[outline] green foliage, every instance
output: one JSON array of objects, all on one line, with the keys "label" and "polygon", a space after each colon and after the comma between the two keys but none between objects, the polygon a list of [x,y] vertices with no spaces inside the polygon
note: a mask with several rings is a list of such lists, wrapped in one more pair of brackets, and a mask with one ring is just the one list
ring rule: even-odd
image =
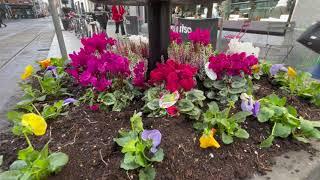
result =
[{"label": "green foliage", "polygon": [[232,101],[229,106],[229,107],[225,109],[221,112],[218,105],[216,102],[212,101],[212,102],[208,104],[209,109],[203,114],[203,118],[202,122],[198,122],[194,124],[194,128],[198,130],[207,131],[208,131],[213,128],[215,128],[220,135],[224,144],[230,144],[233,142],[233,138],[235,137],[243,139],[247,139],[249,138],[249,134],[248,133],[245,129],[241,128],[240,124],[244,122],[246,118],[252,114],[249,112],[239,112],[231,116],[230,115],[230,111],[234,104]]},{"label": "green foliage", "polygon": [[[207,98],[204,96],[204,92],[196,89],[192,90],[179,95],[181,96],[180,97],[176,104],[175,104],[178,108],[180,114],[182,114],[186,115],[189,119],[199,120],[202,112],[201,108],[203,107],[203,101]],[[166,115],[167,115],[166,109],[165,108],[161,108],[159,102],[160,104],[161,93],[164,97],[167,96],[171,97],[171,95],[173,95],[159,87],[153,87],[146,91],[144,96],[143,99],[146,103],[144,107],[143,108],[144,112],[149,113],[148,117],[162,117]],[[168,99],[168,102],[170,102],[170,98],[165,98],[163,99]]]},{"label": "green foliage", "polygon": [[315,105],[320,107],[320,83],[312,79],[312,75],[310,73],[306,72],[298,72],[296,77],[294,78],[289,78],[284,74],[282,73],[278,73],[275,77],[275,82],[283,86],[281,88],[291,93],[291,95],[296,95],[309,100]]},{"label": "green foliage", "polygon": [[308,139],[311,138],[320,139],[320,131],[315,127],[319,127],[319,123],[306,120],[301,117],[298,117],[297,111],[294,107],[290,106],[286,106],[286,98],[281,98],[274,94],[272,94],[260,100],[261,105],[261,109],[257,117],[259,122],[263,123],[265,122],[269,122],[273,124],[272,132],[269,137],[262,142],[260,146],[263,147],[270,147],[273,141],[276,137],[285,138],[289,137],[291,135],[298,140],[304,142],[308,142]]},{"label": "green foliage", "polygon": [[14,161],[10,166],[9,170],[4,172],[0,173],[0,179],[28,179],[40,180],[41,179],[46,179],[47,176],[53,173],[58,173],[67,163],[69,158],[66,154],[59,152],[50,154],[48,148],[48,142],[41,151],[33,150],[35,149],[31,146],[25,149],[20,150],[18,153],[18,160]]},{"label": "green foliage", "polygon": [[145,153],[148,152],[152,146],[152,141],[145,141],[141,138],[141,134],[144,130],[141,116],[141,113],[135,114],[130,118],[131,126],[131,130],[129,131],[119,130],[119,137],[114,139],[117,144],[122,147],[121,153],[124,153],[124,158],[121,163],[120,167],[126,170],[133,170],[139,168],[143,168],[140,169],[139,178],[141,180],[149,180],[155,178],[155,170],[152,166],[152,162],[161,162],[164,157],[163,149],[159,148],[155,154],[149,154]]},{"label": "green foliage", "polygon": [[204,86],[208,89],[209,89],[206,93],[207,98],[214,100],[216,100],[224,104],[226,104],[230,101],[237,102],[241,93],[242,93],[246,92],[248,88],[248,84],[246,79],[242,77],[236,76],[232,77],[230,76],[226,76],[221,80],[213,81],[208,78],[204,81]]},{"label": "green foliage", "polygon": [[54,119],[61,115],[66,115],[66,113],[62,113],[63,109],[63,102],[65,102],[61,100],[56,102],[52,105],[45,105],[41,114],[42,114],[42,117],[47,120],[50,119]]},{"label": "green foliage", "polygon": [[98,95],[97,102],[102,104],[101,105],[100,107],[103,109],[112,109],[110,110],[119,112],[128,106],[130,103],[134,98],[135,97],[141,93],[131,85],[129,82],[125,81],[122,82],[126,84],[120,88],[112,88],[115,89],[115,90],[111,92],[103,92]]}]

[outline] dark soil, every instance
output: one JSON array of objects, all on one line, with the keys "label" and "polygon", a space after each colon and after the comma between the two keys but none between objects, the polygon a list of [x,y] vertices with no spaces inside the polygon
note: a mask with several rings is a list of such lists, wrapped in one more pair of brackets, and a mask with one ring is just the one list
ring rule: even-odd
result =
[{"label": "dark soil", "polygon": [[[275,139],[273,147],[266,149],[259,149],[260,142],[270,134],[271,129],[268,124],[260,124],[252,117],[248,118],[243,127],[249,132],[250,138],[246,140],[242,140],[236,139],[234,143],[230,145],[222,145],[220,149],[201,149],[199,146],[199,136],[192,127],[192,122],[182,117],[178,118],[143,118],[145,129],[157,129],[161,131],[163,138],[160,146],[164,149],[165,155],[164,162],[155,164],[157,174],[156,179],[170,180],[173,179],[209,179],[220,180],[243,179],[249,177],[257,172],[263,174],[267,171],[270,171],[271,167],[274,163],[272,158],[289,151],[295,151],[304,150],[312,153],[315,151],[307,144],[301,143],[292,139]],[[49,178],[55,180],[77,180],[88,179],[93,180],[106,179],[110,180],[123,179],[137,179],[137,171],[133,171],[127,172],[120,168],[120,162],[123,157],[119,147],[114,143],[113,138],[117,137],[118,130],[122,128],[129,128],[130,124],[129,118],[131,117],[135,109],[139,109],[142,103],[138,101],[132,104],[128,110],[121,112],[94,112],[90,111],[85,107],[72,107],[69,111],[69,115],[58,119],[49,123],[49,127],[45,136],[32,139],[32,142],[38,147],[42,147],[51,137],[50,149],[53,151],[61,151],[69,155],[70,160],[66,167],[58,174]],[[4,167],[8,167],[16,158],[16,154],[19,149],[27,147],[23,138],[17,138],[12,135],[0,134],[0,154],[4,156]],[[300,115],[307,119],[320,120],[320,109],[315,107],[307,102],[295,97],[288,97],[288,103],[296,107]],[[260,98],[275,92],[280,95],[288,96],[277,87],[272,86],[267,79],[259,81],[259,87],[255,92],[256,97]]]}]

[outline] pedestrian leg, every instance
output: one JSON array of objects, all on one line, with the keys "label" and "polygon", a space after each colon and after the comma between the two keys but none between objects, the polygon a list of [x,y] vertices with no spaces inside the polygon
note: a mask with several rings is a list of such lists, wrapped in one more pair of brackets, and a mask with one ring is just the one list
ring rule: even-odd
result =
[{"label": "pedestrian leg", "polygon": [[115,33],[118,34],[119,32],[119,28],[120,22],[116,22],[116,29]]},{"label": "pedestrian leg", "polygon": [[124,36],[126,33],[125,32],[123,20],[120,25],[121,25],[121,34]]}]

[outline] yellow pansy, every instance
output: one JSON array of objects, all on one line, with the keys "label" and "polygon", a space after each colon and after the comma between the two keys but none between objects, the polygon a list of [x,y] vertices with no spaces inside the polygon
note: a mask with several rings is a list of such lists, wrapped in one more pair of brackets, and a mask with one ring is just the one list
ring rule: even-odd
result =
[{"label": "yellow pansy", "polygon": [[253,73],[259,73],[260,69],[260,65],[256,64],[257,65],[253,65],[252,68]]},{"label": "yellow pansy", "polygon": [[212,147],[216,148],[220,148],[220,144],[216,141],[214,137],[213,137],[216,131],[217,130],[213,129],[208,133],[203,133],[202,137],[201,135],[199,142],[200,140],[200,147],[206,149],[204,148]]},{"label": "yellow pansy", "polygon": [[33,67],[31,65],[27,65],[29,66],[26,66],[24,72],[21,76],[21,79],[24,80],[31,76],[33,72]]},{"label": "yellow pansy", "polygon": [[49,58],[38,62],[43,69],[45,69],[49,66],[51,65],[51,58]]},{"label": "yellow pansy", "polygon": [[43,117],[40,116],[36,114],[32,113],[27,113],[29,114],[24,114],[22,117],[22,121],[21,121],[23,126],[29,127],[36,136],[40,136],[46,134],[47,124]]},{"label": "yellow pansy", "polygon": [[292,67],[288,67],[288,69],[287,73],[289,77],[294,78],[296,77],[297,73]]}]

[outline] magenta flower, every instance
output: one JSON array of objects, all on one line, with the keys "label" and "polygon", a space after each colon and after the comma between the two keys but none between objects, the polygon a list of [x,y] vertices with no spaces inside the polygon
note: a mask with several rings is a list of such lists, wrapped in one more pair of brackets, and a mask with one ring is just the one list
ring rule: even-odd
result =
[{"label": "magenta flower", "polygon": [[133,85],[137,87],[143,88],[145,85],[145,65],[144,61],[139,61],[141,62],[137,63],[133,70],[134,75],[133,80]]},{"label": "magenta flower", "polygon": [[98,111],[100,108],[99,104],[94,104],[96,105],[89,106],[89,109],[93,111]]},{"label": "magenta flower", "polygon": [[170,37],[170,42],[175,42],[177,44],[182,44],[182,37],[180,33],[176,32],[175,32],[171,30],[169,35]]},{"label": "magenta flower", "polygon": [[239,53],[229,55],[223,54],[225,53],[221,53],[215,56],[211,56],[209,59],[209,68],[214,71],[217,75],[218,79],[221,79],[224,75],[233,76],[241,76],[242,72],[247,75],[251,75],[252,73],[252,66],[258,64],[258,60],[255,56],[251,55],[252,56],[246,56],[246,53],[242,53],[238,54]]},{"label": "magenta flower", "polygon": [[141,138],[145,141],[152,140],[152,146],[150,150],[152,153],[156,153],[158,151],[157,147],[160,145],[162,136],[159,130],[144,130],[141,135]]},{"label": "magenta flower", "polygon": [[82,45],[83,43],[84,49],[85,51],[89,53],[95,53],[97,50],[100,53],[102,53],[106,51],[106,48],[108,41],[107,41],[105,33],[102,33],[98,34],[94,34],[93,37],[89,38],[82,38],[81,41]]},{"label": "magenta flower", "polygon": [[201,30],[203,29],[197,28],[196,30],[190,33],[189,32],[188,38],[192,43],[197,44],[201,44],[206,46],[207,45],[210,43],[210,31],[207,29]]}]

